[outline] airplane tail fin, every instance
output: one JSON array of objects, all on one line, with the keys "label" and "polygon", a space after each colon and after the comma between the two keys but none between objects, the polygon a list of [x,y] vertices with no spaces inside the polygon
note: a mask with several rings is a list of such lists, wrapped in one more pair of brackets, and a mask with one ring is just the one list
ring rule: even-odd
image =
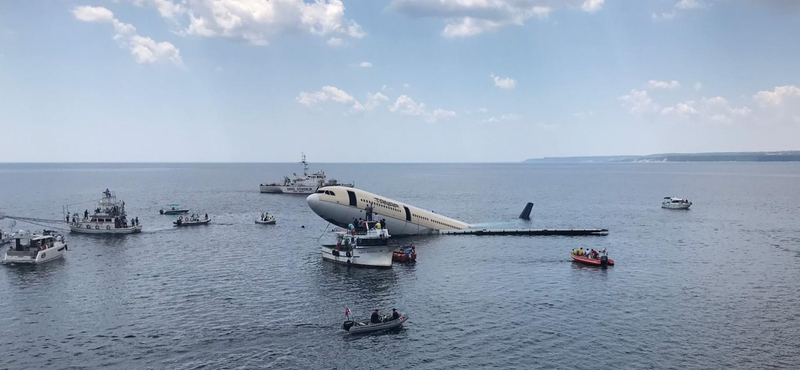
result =
[{"label": "airplane tail fin", "polygon": [[530,220],[530,216],[534,204],[532,202],[528,202],[525,207],[521,214],[519,215],[519,219]]}]

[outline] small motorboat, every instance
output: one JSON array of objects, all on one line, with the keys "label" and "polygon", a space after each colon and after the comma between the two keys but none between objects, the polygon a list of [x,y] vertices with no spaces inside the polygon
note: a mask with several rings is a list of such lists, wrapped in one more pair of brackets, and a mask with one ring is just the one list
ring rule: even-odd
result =
[{"label": "small motorboat", "polygon": [[369,333],[399,328],[408,320],[407,314],[401,313],[399,319],[389,320],[379,323],[371,323],[370,321],[360,322],[352,320],[348,320],[344,322],[342,327],[352,335]]},{"label": "small motorboat", "polygon": [[692,206],[692,202],[687,199],[684,199],[672,197],[664,197],[662,203],[662,208],[669,209],[674,209],[687,210]]},{"label": "small motorboat", "polygon": [[256,224],[271,225],[275,225],[276,221],[275,217],[271,215],[267,215],[267,216],[260,218],[256,220],[255,221]]},{"label": "small motorboat", "polygon": [[169,204],[168,206],[167,204],[167,209],[162,209],[158,212],[162,215],[174,215],[185,214],[189,212],[189,209],[181,208],[179,204]]},{"label": "small motorboat", "polygon": [[598,258],[593,258],[586,256],[582,256],[574,254],[571,254],[573,261],[593,266],[597,266],[601,267],[612,266],[614,265],[614,260],[607,257],[607,255],[603,255]]},{"label": "small motorboat", "polygon": [[183,227],[194,226],[205,225],[210,224],[211,218],[200,219],[192,218],[186,218],[182,217],[173,223],[175,227]]},{"label": "small motorboat", "polygon": [[392,261],[394,262],[403,263],[416,262],[416,256],[415,248],[412,244],[404,247],[393,252]]},{"label": "small motorboat", "polygon": [[34,234],[21,230],[14,234],[14,242],[6,251],[2,261],[3,264],[39,264],[47,262],[63,257],[64,254],[68,247],[63,236],[51,230],[46,230],[41,234]]}]

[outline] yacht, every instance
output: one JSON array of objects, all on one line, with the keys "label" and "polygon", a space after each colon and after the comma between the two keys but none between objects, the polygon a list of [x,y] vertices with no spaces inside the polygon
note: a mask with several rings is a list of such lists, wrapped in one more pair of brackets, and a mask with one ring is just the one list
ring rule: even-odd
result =
[{"label": "yacht", "polygon": [[284,177],[283,181],[279,183],[260,184],[260,193],[275,193],[298,194],[307,195],[312,194],[317,191],[320,187],[327,186],[337,186],[352,187],[355,185],[340,183],[334,179],[328,179],[323,171],[310,174],[308,172],[308,164],[304,153],[300,163],[303,164],[303,174],[301,177],[294,173],[294,178]]},{"label": "yacht", "polygon": [[129,234],[141,232],[142,227],[138,222],[138,217],[135,219],[128,220],[125,209],[125,202],[117,199],[115,194],[107,189],[103,194],[103,198],[99,200],[98,205],[93,214],[86,210],[81,220],[79,214],[74,214],[69,225],[71,232],[91,234]]},{"label": "yacht", "polygon": [[672,197],[664,197],[661,207],[668,209],[689,209],[692,204],[692,202],[687,199],[684,199]]},{"label": "yacht", "polygon": [[64,252],[68,249],[63,236],[56,234],[52,231],[46,230],[41,234],[37,234],[29,233],[21,230],[14,234],[13,244],[6,251],[2,262],[5,264],[39,264],[47,262],[63,257]]},{"label": "yacht", "polygon": [[321,250],[323,259],[333,262],[356,266],[379,267],[391,267],[394,247],[389,246],[389,241],[390,235],[387,229],[376,227],[376,221],[365,221],[360,227],[348,230],[341,229],[333,230],[337,240],[335,245],[323,245]]}]

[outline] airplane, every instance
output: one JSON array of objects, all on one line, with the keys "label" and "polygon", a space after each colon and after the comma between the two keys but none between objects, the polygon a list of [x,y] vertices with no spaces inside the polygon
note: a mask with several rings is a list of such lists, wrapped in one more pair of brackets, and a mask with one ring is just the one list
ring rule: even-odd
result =
[{"label": "airplane", "polygon": [[[367,207],[372,206],[373,220],[380,220],[385,219],[386,226],[394,236],[405,236],[447,233],[489,235],[607,235],[609,230],[603,229],[552,230],[487,229],[461,221],[362,190],[354,188],[339,186],[320,187],[314,194],[307,196],[307,202],[312,211],[322,218],[339,227],[345,228],[357,218],[366,219]],[[528,203],[519,218],[529,219],[533,204]]]},{"label": "airplane", "polygon": [[307,197],[307,202],[310,208],[319,216],[335,225],[345,228],[357,218],[366,219],[366,210],[368,206],[372,207],[373,219],[378,220],[385,219],[387,228],[391,231],[392,235],[399,236],[433,234],[437,233],[441,230],[461,230],[470,228],[469,224],[413,206],[359,189],[340,186],[328,186],[319,189]]}]

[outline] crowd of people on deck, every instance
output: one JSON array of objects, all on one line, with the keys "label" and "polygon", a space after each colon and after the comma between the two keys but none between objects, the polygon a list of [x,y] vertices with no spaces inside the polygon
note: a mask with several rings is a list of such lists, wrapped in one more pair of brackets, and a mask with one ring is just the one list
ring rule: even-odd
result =
[{"label": "crowd of people on deck", "polygon": [[[129,222],[125,216],[120,217],[122,218],[115,218],[114,223],[116,228],[122,227],[123,228],[134,227],[139,226],[139,222],[138,217],[132,218]],[[68,212],[65,217],[65,221],[69,224],[78,225],[80,220],[78,219],[79,215],[78,213],[70,213]],[[85,210],[84,215],[83,222],[88,221],[88,210]],[[98,219],[100,224],[103,224],[103,219]]]},{"label": "crowd of people on deck", "polygon": [[599,251],[592,249],[584,249],[581,247],[578,249],[573,249],[571,254],[578,256],[595,259],[604,256],[608,256],[605,248]]},{"label": "crowd of people on deck", "polygon": [[[348,225],[348,229],[351,230],[361,231],[370,229],[370,221],[360,218],[353,218],[351,223]],[[380,230],[386,228],[386,222],[385,218],[380,220],[374,223],[374,228]]]}]

